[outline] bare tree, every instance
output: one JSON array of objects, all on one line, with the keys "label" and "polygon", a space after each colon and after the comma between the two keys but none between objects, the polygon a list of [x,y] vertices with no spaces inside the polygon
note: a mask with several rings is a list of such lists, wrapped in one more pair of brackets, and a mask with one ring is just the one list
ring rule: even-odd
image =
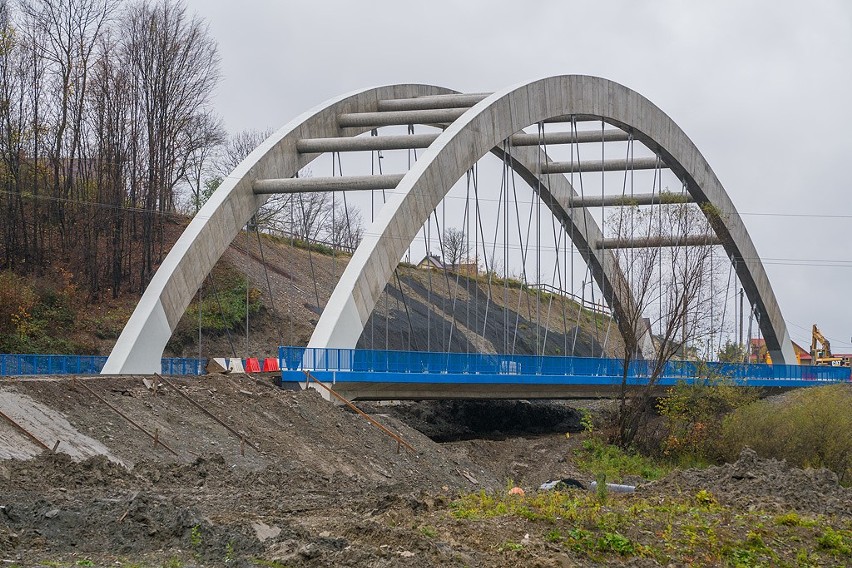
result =
[{"label": "bare tree", "polygon": [[[607,222],[620,246],[612,252],[627,277],[613,283],[615,295],[624,298],[632,296],[633,304],[625,306],[619,324],[625,336],[623,356],[623,372],[619,404],[617,443],[625,447],[632,443],[645,419],[652,393],[668,362],[679,355],[685,356],[689,345],[710,333],[710,306],[716,300],[710,276],[714,252],[712,243],[714,234],[708,219],[718,215],[708,204],[699,208],[689,204],[675,203],[650,209],[623,208]],[[642,387],[629,388],[628,380],[632,374],[644,375],[645,381]],[[642,361],[643,344],[653,343],[651,358]],[[636,240],[647,239],[646,246],[634,248]],[[689,241],[689,246],[665,246]]]},{"label": "bare tree", "polygon": [[219,148],[216,155],[214,169],[215,173],[223,178],[227,176],[253,151],[274,132],[271,128],[262,130],[258,130],[250,129],[241,131],[233,135],[228,137],[227,141]]},{"label": "bare tree", "polygon": [[360,211],[351,204],[342,204],[338,203],[335,208],[334,215],[326,219],[327,223],[326,229],[327,239],[334,248],[343,250],[352,251],[357,247],[363,237],[363,225]]},{"label": "bare tree", "polygon": [[291,208],[291,232],[304,241],[314,241],[318,240],[327,233],[327,226],[331,224],[332,216],[331,210],[332,204],[331,194],[324,192],[294,193]]},{"label": "bare tree", "polygon": [[[228,137],[227,141],[219,147],[213,160],[213,171],[220,180],[226,177],[253,151],[272,134],[273,130],[268,128],[263,130],[245,130]],[[284,231],[283,227],[287,226],[290,202],[292,196],[288,194],[271,195],[264,205],[254,214],[254,222],[260,229]]]},{"label": "bare tree", "polygon": [[[15,31],[7,0],[0,2],[0,159],[3,169],[2,184],[0,224],[3,228],[3,255],[0,261],[0,267],[34,267],[35,247],[27,226],[26,206],[23,195],[24,187],[22,158],[29,148],[31,116],[32,109],[26,94],[28,90],[31,58],[25,53],[19,36]],[[34,225],[37,218],[30,220]]]},{"label": "bare tree", "polygon": [[206,199],[204,190],[210,180],[214,177],[216,156],[216,150],[225,142],[225,133],[220,120],[211,113],[194,116],[194,124],[189,133],[193,149],[188,160],[185,175],[185,179],[191,194],[191,204],[193,212],[197,212]]},{"label": "bare tree", "polygon": [[10,9],[8,0],[0,0],[0,233],[0,268],[41,271],[57,253],[74,265],[75,281],[86,285],[93,300],[101,293],[105,276],[116,296],[137,266],[143,266],[138,279],[139,288],[145,285],[155,263],[155,244],[163,248],[163,220],[175,210],[176,186],[187,183],[196,198],[206,187],[210,152],[222,139],[221,128],[210,108],[210,97],[218,79],[217,47],[200,18],[188,15],[182,3],[172,0],[142,0],[131,5],[122,0],[16,0],[17,10]]},{"label": "bare tree", "polygon": [[444,231],[442,238],[441,245],[444,262],[455,269],[461,262],[465,261],[469,252],[467,246],[468,244],[466,236],[463,230],[456,228],[449,228]]},{"label": "bare tree", "polygon": [[155,3],[143,0],[129,9],[123,21],[122,32],[124,40],[123,55],[135,79],[134,88],[144,143],[136,150],[144,154],[143,206],[145,210],[142,221],[143,261],[140,273],[140,284],[145,285],[153,272],[155,236],[159,236],[161,254],[164,213],[173,209],[175,187],[185,176],[200,139],[195,135],[199,116],[210,113],[210,98],[219,77],[219,59],[216,43],[209,34],[207,27],[197,16],[188,16],[184,4],[170,0]]},{"label": "bare tree", "polygon": [[82,153],[82,145],[85,107],[91,62],[108,19],[117,5],[116,0],[23,0],[19,5],[32,31],[31,36],[41,40],[32,46],[44,65],[52,88],[46,92],[52,93],[48,106],[54,117],[50,122],[52,139],[49,154],[52,171],[53,199],[51,203],[53,221],[58,222],[65,246],[73,243],[65,240],[77,233],[66,231],[65,204],[70,197],[80,197],[71,193],[75,190],[74,178],[82,174],[85,165]]},{"label": "bare tree", "polygon": [[[125,255],[126,233],[126,215],[123,207],[126,197],[126,183],[129,173],[132,128],[130,120],[133,104],[132,79],[117,54],[118,42],[109,33],[104,36],[98,57],[93,66],[89,102],[90,139],[88,140],[89,150],[95,170],[94,185],[97,196],[95,202],[99,206],[91,205],[87,233],[89,237],[86,268],[89,279],[90,296],[96,297],[101,287],[98,275],[102,272],[106,272],[113,297],[118,297],[124,278],[123,260]],[[107,266],[103,269],[98,258],[99,249],[98,242],[102,237],[109,240]]]}]

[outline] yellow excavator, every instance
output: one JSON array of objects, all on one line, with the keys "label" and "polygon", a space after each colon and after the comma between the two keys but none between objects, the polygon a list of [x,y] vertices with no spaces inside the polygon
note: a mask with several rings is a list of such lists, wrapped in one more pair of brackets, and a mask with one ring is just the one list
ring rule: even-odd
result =
[{"label": "yellow excavator", "polygon": [[830,343],[820,331],[815,323],[812,329],[812,337],[811,350],[812,364],[823,366],[843,366],[844,362],[843,358],[839,357],[834,357],[831,352]]}]

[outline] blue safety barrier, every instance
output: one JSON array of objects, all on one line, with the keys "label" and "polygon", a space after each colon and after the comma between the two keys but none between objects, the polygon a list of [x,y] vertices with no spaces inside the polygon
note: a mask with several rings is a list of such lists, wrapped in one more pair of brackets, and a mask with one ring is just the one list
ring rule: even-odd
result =
[{"label": "blue safety barrier", "polygon": [[[99,374],[107,361],[107,356],[53,355],[0,354],[0,376],[39,375]],[[167,375],[200,375],[205,373],[206,365],[206,359],[191,358],[171,358],[162,358],[161,373]]]},{"label": "blue safety barrier", "polygon": [[[566,382],[577,383],[570,378],[581,378],[589,384],[620,382],[624,372],[622,359],[551,356],[450,353],[297,347],[281,346],[279,350],[279,363],[282,370],[282,380],[299,376],[290,372],[305,370],[334,373],[337,381],[352,380],[378,382],[450,382],[455,381],[517,383],[540,382],[552,383],[562,377]],[[688,361],[670,361],[659,375],[662,384],[672,384],[680,380],[716,376],[729,378],[738,384],[775,386],[784,385],[786,381],[808,384],[850,381],[851,368],[823,366],[707,363],[705,369],[699,369],[696,363]],[[652,375],[652,361],[637,360],[628,364],[627,379],[632,384],[640,384]]]},{"label": "blue safety barrier", "polygon": [[207,360],[203,358],[162,358],[161,363],[161,374],[168,375],[202,375],[206,373]]}]

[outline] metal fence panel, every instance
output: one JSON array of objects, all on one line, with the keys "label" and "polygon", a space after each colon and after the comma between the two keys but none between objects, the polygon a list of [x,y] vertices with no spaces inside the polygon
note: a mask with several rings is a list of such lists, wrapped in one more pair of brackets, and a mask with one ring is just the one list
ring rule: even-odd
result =
[{"label": "metal fence panel", "polygon": [[[518,382],[523,382],[525,377],[548,376],[572,376],[624,378],[635,385],[651,376],[654,370],[654,361],[636,360],[628,362],[626,376],[622,359],[593,358],[561,356],[509,355],[470,353],[453,353],[300,347],[280,346],[279,351],[279,364],[282,369],[295,370],[385,373],[398,375],[406,373],[468,375],[518,375]],[[850,368],[814,366],[717,363],[698,364],[691,361],[669,361],[659,376],[667,381],[699,379],[711,380],[716,377],[724,377],[741,384],[765,381],[812,381],[835,382],[850,380]]]},{"label": "metal fence panel", "polygon": [[[62,355],[0,354],[0,376],[37,375],[97,374],[101,372],[107,360],[107,356]],[[190,358],[162,358],[161,374],[180,375],[200,375],[206,373],[206,359]]]}]

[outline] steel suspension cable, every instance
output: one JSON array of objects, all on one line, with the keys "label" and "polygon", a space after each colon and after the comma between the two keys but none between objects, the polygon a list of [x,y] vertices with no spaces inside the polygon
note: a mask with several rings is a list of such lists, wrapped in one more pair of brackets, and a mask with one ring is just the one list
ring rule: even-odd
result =
[{"label": "steel suspension cable", "polygon": [[[288,344],[295,347],[295,333],[294,329],[295,325],[294,319],[293,308],[296,298],[296,290],[295,279],[290,277],[291,301],[287,303],[289,326],[289,340]],[[291,252],[295,250],[295,233],[294,213],[295,201],[294,196],[291,195],[288,200],[289,201],[290,229],[290,240]]]},{"label": "steel suspension cable", "polygon": [[[442,262],[442,270],[447,288],[447,296],[450,296],[450,281],[445,259]],[[446,317],[446,297],[442,295],[442,332],[441,337],[442,347],[444,340],[444,334],[443,330]],[[438,224],[438,217],[436,212],[435,218],[436,228],[438,232],[439,247],[444,250],[440,227]],[[450,337],[452,333],[452,330],[455,326],[455,313],[453,309],[451,322]],[[449,344],[446,344],[445,351],[449,352]],[[453,306],[456,304],[453,301]]]},{"label": "steel suspension cable", "polygon": [[[371,314],[370,319],[370,350],[375,349],[375,315]],[[370,222],[372,227],[375,220],[375,190],[370,190]],[[371,175],[375,175],[375,168],[376,154],[375,150],[370,152],[371,164]],[[386,285],[383,291],[385,294],[385,317],[387,320],[387,287]],[[378,136],[378,130],[374,128],[371,131],[370,136],[374,137]]]},{"label": "steel suspension cable", "polygon": [[[575,165],[581,162],[579,141],[578,136],[577,120],[575,115],[571,115],[571,129],[573,142],[571,146],[572,170],[571,174],[572,184],[574,179]],[[581,283],[582,284],[581,295],[582,305],[578,307],[577,321],[572,348],[572,354],[574,356],[579,328],[580,315],[582,310],[585,306],[585,287],[587,280],[584,278]],[[588,229],[587,216],[591,214],[586,207],[581,209],[583,220],[583,236],[586,243],[590,243]],[[580,190],[580,196],[581,202],[585,198],[583,174],[577,167],[576,173],[577,173]],[[587,265],[586,272],[584,276],[588,276],[588,282],[592,283],[591,267]],[[573,284],[573,264],[574,260],[572,254],[572,286]],[[594,347],[592,344],[592,357],[594,353]],[[576,148],[576,162],[574,161],[575,153]],[[593,312],[593,322],[594,320],[594,310]]]},{"label": "steel suspension cable", "polygon": [[223,325],[225,329],[226,333],[233,357],[237,359],[237,355],[234,342],[232,338],[230,328],[228,325],[225,317],[223,308],[216,284],[211,270],[208,276],[219,310]]},{"label": "steel suspension cable", "polygon": [[[336,285],[337,277],[337,264],[335,234],[337,229],[336,224],[336,191],[331,191],[331,197],[332,201],[331,206],[331,225],[332,271],[332,277],[330,280],[332,295]],[[332,177],[336,177],[336,167],[335,156],[337,153],[333,152],[331,156],[332,162]]]},{"label": "steel suspension cable", "polygon": [[507,164],[508,148],[508,138],[504,143],[503,169],[506,188],[504,195],[504,224],[503,247],[503,326],[504,343],[503,354],[508,353],[509,313],[508,315],[508,281],[509,277],[508,262],[509,218],[508,214],[509,202],[509,175],[508,171],[509,165]]},{"label": "steel suspension cable", "polygon": [[[320,309],[321,305],[318,289],[318,283],[312,256],[312,247],[310,242],[310,238],[308,220],[303,197],[303,193],[298,193],[301,212],[305,242],[308,253],[309,264],[311,276],[315,297],[317,309]],[[295,177],[299,177],[298,172]]]},{"label": "steel suspension cable", "polygon": [[280,346],[282,343],[283,335],[281,331],[280,323],[275,305],[272,289],[264,254],[258,225],[255,222],[255,232],[257,237],[258,245],[264,272],[270,302],[276,324],[276,329],[278,333],[278,340]]},{"label": "steel suspension cable", "polygon": [[[720,323],[720,330],[724,328],[727,310],[727,306],[729,301],[730,295],[730,291],[733,269],[733,263],[731,263],[729,267],[729,271],[726,288],[725,296],[725,300],[723,306],[722,319]],[[722,335],[721,331],[720,331],[718,345],[718,352],[721,352],[722,348]]]},{"label": "steel suspension cable", "polygon": [[[562,356],[567,355],[567,335],[568,337],[566,306],[565,286],[566,284],[563,274],[567,269],[565,260],[567,260],[566,246],[562,247],[563,251],[563,260],[560,267],[559,245],[562,241],[563,234],[566,238],[566,244],[567,246],[567,234],[564,225],[561,221],[559,224],[559,236],[555,237],[556,245],[555,257],[556,261],[555,266],[555,272],[558,276],[560,302],[562,314],[563,332],[563,345]],[[548,153],[547,142],[545,138],[545,125],[542,121],[540,124],[540,139],[543,150],[543,160],[548,161]],[[547,186],[551,196],[551,202],[555,202],[552,192],[552,180],[550,172],[545,174],[547,181]],[[546,346],[550,320],[550,306],[552,306],[552,298],[548,307],[547,326],[545,332],[545,338],[544,345]],[[573,201],[574,190],[572,175],[571,186],[571,190],[569,194],[569,201]],[[552,229],[556,220],[555,216],[551,211],[551,223]],[[574,223],[572,218],[570,224],[573,230]],[[569,210],[573,212],[573,207]],[[567,272],[564,276],[567,277]]]},{"label": "steel suspension cable", "polygon": [[[542,177],[541,173],[542,169],[541,165],[542,161],[547,159],[547,148],[544,139],[544,123],[539,121],[537,130],[538,132],[538,163],[537,182],[539,186],[539,200],[541,193]],[[555,224],[555,216],[551,212],[551,227],[556,249],[555,256],[554,275],[559,274],[559,289],[560,297],[562,294],[562,282],[559,258],[561,238],[564,227],[560,224],[559,238],[556,237]],[[542,355],[546,353],[546,349],[549,329],[551,310],[553,302],[553,294],[550,294],[547,311],[544,338],[542,345]],[[548,175],[548,191],[551,191],[550,178]],[[551,279],[551,286],[554,281],[554,277],[552,274]],[[563,314],[564,316],[564,300],[563,303]],[[540,258],[540,246],[539,248],[539,260]],[[551,202],[553,201],[551,192]]]},{"label": "steel suspension cable", "polygon": [[[518,300],[516,310],[516,316],[513,334],[511,354],[515,355],[517,337],[522,299],[525,295],[527,302],[528,319],[532,324],[532,308],[528,293],[524,293],[524,288],[529,289],[529,280],[527,276],[526,266],[528,255],[528,249],[530,240],[529,236],[534,210],[534,201],[530,202],[530,211],[527,224],[526,243],[525,245],[520,220],[519,205],[515,180],[514,169],[511,169],[511,181],[514,203],[514,207],[520,247],[522,266],[522,285],[518,293]],[[510,165],[512,160],[511,153],[511,141],[508,142],[508,158]]]},{"label": "steel suspension cable", "polygon": [[[458,295],[460,289],[459,282],[461,270],[456,270],[456,278],[451,307],[452,317],[447,346],[447,353],[449,353],[451,349],[453,334],[456,322],[456,303]],[[463,227],[468,223],[468,204],[466,200],[463,216]],[[448,290],[449,292],[449,279],[447,282]],[[464,242],[463,237],[461,242]],[[466,277],[466,282],[469,280]],[[445,277],[446,275],[446,269],[445,271]]]},{"label": "steel suspension cable", "polygon": [[492,242],[492,261],[490,270],[488,264],[488,257],[483,223],[482,222],[478,191],[478,184],[474,184],[474,190],[476,201],[477,217],[483,248],[483,253],[485,260],[488,276],[486,281],[488,290],[486,302],[486,307],[483,319],[483,330],[481,336],[486,337],[486,328],[488,320],[489,309],[493,293],[491,284],[493,276],[496,274],[496,251],[497,237],[500,225],[500,218],[503,207],[505,176],[505,167],[502,173],[500,189],[497,200],[498,208],[496,215],[494,238]]}]

